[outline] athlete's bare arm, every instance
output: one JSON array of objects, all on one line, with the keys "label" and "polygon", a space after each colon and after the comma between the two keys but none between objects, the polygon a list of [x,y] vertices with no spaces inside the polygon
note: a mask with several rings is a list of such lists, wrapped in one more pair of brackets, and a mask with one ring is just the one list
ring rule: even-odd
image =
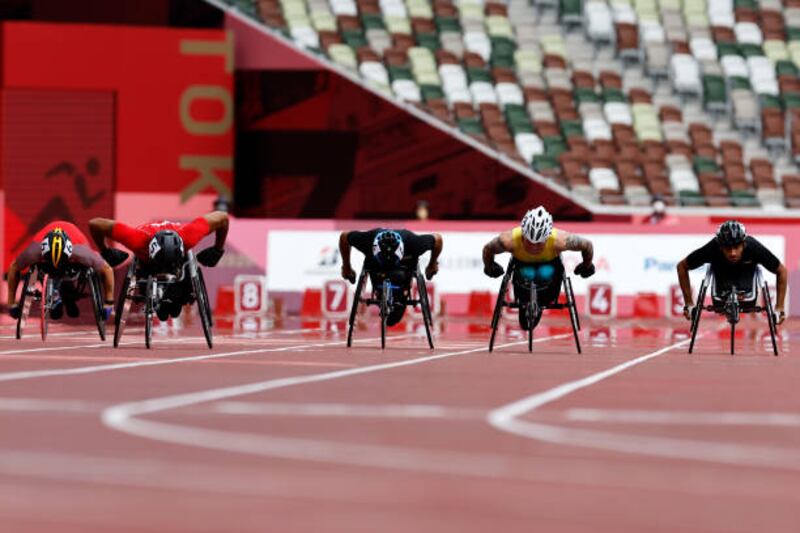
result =
[{"label": "athlete's bare arm", "polygon": [[559,252],[566,251],[577,251],[581,252],[584,264],[588,265],[592,263],[593,257],[593,246],[591,241],[578,235],[560,231],[558,237],[556,245]]},{"label": "athlete's bare arm", "polygon": [[215,247],[219,249],[224,249],[229,226],[229,218],[227,213],[222,211],[215,211],[202,216],[209,223],[210,232],[215,232]]},{"label": "athlete's bare arm", "polygon": [[512,251],[513,245],[512,235],[511,231],[507,231],[500,234],[485,245],[482,254],[484,266],[489,267],[494,261],[495,255],[506,252]]},{"label": "athlete's bare arm", "polygon": [[13,307],[16,303],[16,292],[19,280],[19,269],[16,260],[13,260],[10,265],[7,275],[8,288],[7,303],[9,308]]},{"label": "athlete's bare arm", "polygon": [[341,273],[343,278],[350,281],[351,283],[355,283],[355,273],[351,265],[351,246],[348,240],[348,236],[350,232],[341,232],[339,240],[339,250],[342,260],[342,264]]},{"label": "athlete's bare arm", "polygon": [[102,252],[109,248],[108,247],[105,239],[111,237],[112,231],[115,221],[111,219],[97,217],[90,220],[89,224],[90,234],[98,250]]}]

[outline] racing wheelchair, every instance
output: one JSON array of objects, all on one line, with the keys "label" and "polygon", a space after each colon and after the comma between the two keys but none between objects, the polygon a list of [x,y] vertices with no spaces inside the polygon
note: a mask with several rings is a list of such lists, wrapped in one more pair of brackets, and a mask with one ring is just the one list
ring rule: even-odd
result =
[{"label": "racing wheelchair", "polygon": [[[416,281],[418,295],[416,299],[411,298],[410,288],[403,290],[404,297],[402,302],[395,302],[396,295],[395,290],[403,288],[393,284],[389,274],[380,272],[369,272],[366,268],[362,268],[356,283],[355,294],[349,316],[348,326],[347,347],[351,347],[353,330],[358,308],[361,303],[377,306],[380,310],[381,330],[381,348],[385,349],[386,339],[387,321],[392,310],[396,305],[411,306],[420,306],[429,347],[434,348],[431,331],[433,323],[424,275],[420,272],[418,264],[413,271],[403,267],[398,267],[397,271],[404,271],[406,276],[413,277]],[[368,297],[361,296],[368,276],[373,280],[372,294]],[[381,282],[376,287],[376,281]]]},{"label": "racing wheelchair", "polygon": [[[489,352],[493,351],[494,344],[497,330],[504,308],[519,309],[526,305],[526,313],[529,318],[527,322],[528,344],[529,353],[533,348],[533,331],[538,322],[538,318],[541,312],[546,309],[568,309],[577,352],[581,354],[581,347],[578,333],[581,327],[575,302],[574,294],[570,277],[566,273],[560,258],[553,263],[556,268],[553,281],[545,286],[538,286],[533,282],[524,282],[520,288],[528,292],[528,297],[523,300],[515,289],[513,298],[509,300],[508,287],[520,263],[512,257],[509,261],[502,279],[492,319]],[[539,304],[539,295],[545,291],[552,290],[553,286],[562,285],[566,300],[564,303],[559,302],[560,288],[551,303],[545,304]]]},{"label": "racing wheelchair", "polygon": [[32,265],[22,279],[22,290],[18,304],[21,310],[16,326],[16,338],[21,339],[34,302],[38,303],[40,318],[40,332],[42,340],[46,340],[51,312],[58,298],[62,283],[69,282],[74,285],[75,302],[87,296],[91,298],[95,321],[101,341],[105,341],[106,334],[103,299],[99,275],[91,268],[71,264],[66,272],[55,275],[50,275],[42,265]]},{"label": "racing wheelchair", "polygon": [[[777,332],[776,318],[768,285],[763,278],[760,267],[755,267],[751,288],[747,290],[737,290],[735,285],[723,291],[718,288],[710,265],[698,291],[697,304],[692,311],[691,320],[691,338],[688,353],[692,353],[703,310],[725,316],[730,326],[730,354],[735,355],[735,329],[742,313],[766,313],[774,356],[778,356],[778,351],[776,338]],[[711,290],[711,305],[705,305],[705,299],[709,286]],[[759,289],[762,293],[762,305],[757,305]]]},{"label": "racing wheelchair", "polygon": [[187,281],[191,291],[185,297],[184,304],[190,304],[196,302],[206,342],[209,348],[213,347],[212,331],[213,323],[209,300],[201,269],[192,251],[188,251],[185,261],[178,274],[165,274],[154,272],[134,258],[130,263],[117,300],[115,312],[115,327],[113,343],[115,348],[118,347],[132,304],[140,305],[143,309],[145,322],[145,346],[150,349],[152,341],[152,325],[154,315],[170,289]]}]

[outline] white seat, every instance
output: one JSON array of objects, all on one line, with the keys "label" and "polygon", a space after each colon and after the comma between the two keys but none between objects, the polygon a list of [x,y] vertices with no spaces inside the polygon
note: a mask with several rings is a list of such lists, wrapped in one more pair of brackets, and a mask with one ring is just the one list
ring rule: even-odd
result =
[{"label": "white seat", "polygon": [[335,15],[356,16],[358,15],[358,11],[356,3],[352,0],[330,0],[330,4],[331,10]]},{"label": "white seat", "polygon": [[377,84],[388,86],[389,84],[389,78],[388,73],[385,67],[382,63],[375,61],[365,61],[359,65],[359,71],[364,78]]},{"label": "white seat", "polygon": [[446,99],[451,108],[454,103],[464,103],[473,104],[472,94],[466,87],[460,88],[448,88],[446,86],[444,90]]},{"label": "white seat", "polygon": [[739,43],[743,43],[759,45],[759,46],[763,44],[763,36],[759,26],[751,22],[737,22],[734,27],[734,32]]},{"label": "white seat", "polygon": [[609,102],[604,104],[603,110],[606,120],[611,124],[618,124],[633,125],[633,120],[631,110],[628,104],[623,102]]},{"label": "white seat", "polygon": [[414,102],[421,102],[421,93],[419,87],[414,81],[406,79],[397,79],[392,82],[391,86],[394,93],[400,98],[405,101]]},{"label": "white seat", "polygon": [[491,43],[486,33],[471,31],[465,32],[463,37],[464,41],[465,49],[471,52],[478,54],[485,61],[489,61],[491,54]]},{"label": "white seat", "polygon": [[584,26],[590,39],[596,41],[612,41],[614,38],[614,26],[611,11],[608,6],[604,1],[589,1],[584,4],[583,18],[584,16]]},{"label": "white seat", "polygon": [[711,39],[706,37],[695,37],[690,40],[690,48],[694,57],[699,61],[716,61],[717,57],[717,50],[715,45]]},{"label": "white seat", "polygon": [[601,118],[589,118],[582,121],[584,131],[587,141],[592,142],[596,140],[612,140],[612,132],[608,123]]},{"label": "white seat", "polygon": [[670,75],[672,78],[674,87],[677,91],[682,92],[699,94],[702,90],[699,67],[698,63],[692,55],[686,54],[673,54],[670,60]]},{"label": "white seat", "polygon": [[608,189],[619,190],[619,181],[615,172],[609,168],[592,168],[589,172],[589,180],[593,187],[598,190]]},{"label": "white seat", "polygon": [[663,26],[658,21],[642,20],[639,24],[640,41],[647,43],[666,43],[666,35]]},{"label": "white seat", "polygon": [[512,104],[523,105],[525,101],[521,88],[515,83],[503,82],[497,84],[495,88],[500,105],[504,108],[508,104]]},{"label": "white seat", "polygon": [[488,103],[497,104],[497,96],[493,86],[491,83],[483,81],[475,81],[470,84],[469,89],[472,94],[474,103],[479,106],[482,103]]},{"label": "white seat", "polygon": [[531,163],[535,155],[539,155],[544,153],[544,145],[540,137],[532,133],[519,133],[514,136],[515,143],[517,150],[526,162]]},{"label": "white seat", "polygon": [[736,55],[725,55],[720,60],[725,77],[742,77],[746,78],[749,77],[749,71],[746,62],[743,57]]},{"label": "white seat", "polygon": [[687,191],[700,193],[699,183],[697,177],[691,169],[681,168],[679,169],[671,170],[669,174],[669,180],[674,190],[679,191]]},{"label": "white seat", "polygon": [[318,33],[311,27],[297,27],[291,29],[290,32],[293,39],[297,44],[305,48],[319,48],[320,44]]},{"label": "white seat", "polygon": [[438,69],[444,90],[464,89],[466,90],[468,86],[467,77],[462,66],[455,64],[441,64]]}]

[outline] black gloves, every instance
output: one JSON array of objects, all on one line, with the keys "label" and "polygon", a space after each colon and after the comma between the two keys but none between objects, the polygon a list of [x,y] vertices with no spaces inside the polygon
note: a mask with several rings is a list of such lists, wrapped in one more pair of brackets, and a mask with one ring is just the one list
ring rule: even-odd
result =
[{"label": "black gloves", "polygon": [[593,275],[596,271],[595,267],[593,263],[586,265],[585,263],[581,263],[574,269],[574,273],[582,277],[583,278],[587,278]]},{"label": "black gloves", "polygon": [[214,246],[211,246],[199,252],[196,257],[198,262],[204,266],[208,267],[212,267],[216,266],[219,261],[222,257],[224,253],[224,249],[220,249]]},{"label": "black gloves", "polygon": [[21,315],[21,308],[18,304],[9,308],[9,312],[10,316],[14,319],[19,319]]},{"label": "black gloves", "polygon": [[112,248],[107,248],[101,252],[101,255],[106,262],[113,268],[121,264],[129,257],[128,253],[118,249]]},{"label": "black gloves", "polygon": [[484,273],[488,276],[494,278],[501,277],[504,273],[503,267],[496,262],[494,262],[490,265],[486,265],[484,268]]}]

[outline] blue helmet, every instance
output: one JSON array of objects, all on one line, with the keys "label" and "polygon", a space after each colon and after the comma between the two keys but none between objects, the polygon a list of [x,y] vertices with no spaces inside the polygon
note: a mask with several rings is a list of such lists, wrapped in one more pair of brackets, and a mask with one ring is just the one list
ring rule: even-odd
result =
[{"label": "blue helmet", "polygon": [[393,265],[398,263],[404,257],[404,249],[402,237],[398,232],[390,230],[385,230],[379,232],[375,237],[373,244],[373,254],[377,261],[383,265]]}]

